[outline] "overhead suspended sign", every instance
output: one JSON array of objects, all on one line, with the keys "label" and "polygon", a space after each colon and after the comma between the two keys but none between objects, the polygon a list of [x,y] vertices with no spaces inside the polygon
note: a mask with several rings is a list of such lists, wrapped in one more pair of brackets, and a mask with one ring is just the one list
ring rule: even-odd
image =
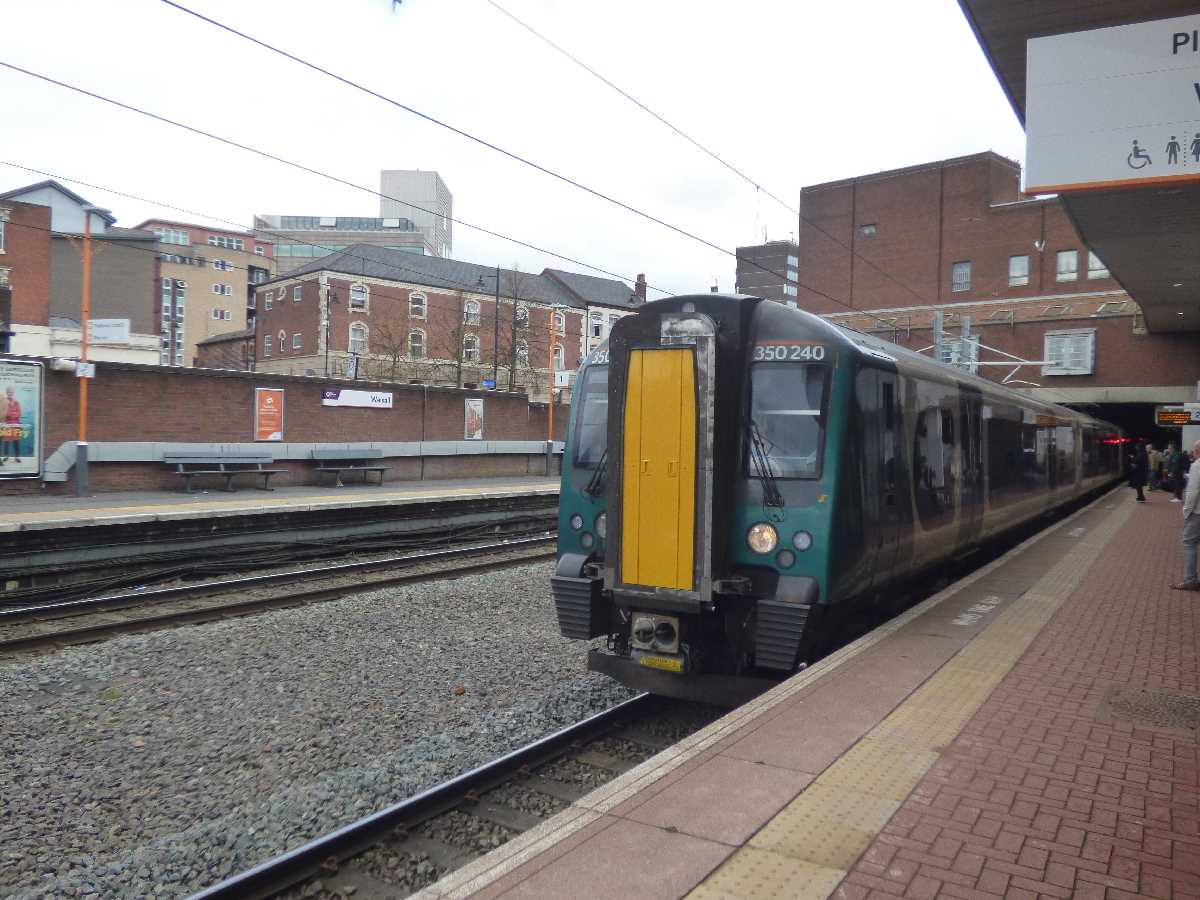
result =
[{"label": "overhead suspended sign", "polygon": [[1041,193],[1154,183],[1200,180],[1200,16],[1195,15],[1032,39],[1027,42],[1026,116],[1026,192]]}]

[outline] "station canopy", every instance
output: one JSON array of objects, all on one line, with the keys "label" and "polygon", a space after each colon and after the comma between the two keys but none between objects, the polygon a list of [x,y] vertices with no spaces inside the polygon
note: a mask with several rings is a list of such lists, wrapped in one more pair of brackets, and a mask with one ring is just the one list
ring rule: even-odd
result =
[{"label": "station canopy", "polygon": [[[1200,180],[1188,180],[1200,167],[1189,160],[1193,128],[1181,137],[1179,170],[1190,174],[1176,180],[1107,187],[1093,185],[1085,190],[1064,189],[1060,192],[1066,209],[1086,244],[1102,259],[1116,279],[1142,308],[1147,327],[1151,332],[1200,331]],[[1088,0],[958,0],[961,7],[1005,93],[1031,139],[1030,97],[1026,95],[1029,40],[1183,17],[1198,18],[1197,0],[1145,0],[1137,3]],[[1179,59],[1181,65],[1200,65],[1200,54],[1187,47],[1188,60]],[[1182,73],[1183,88],[1192,88],[1193,75]],[[1197,101],[1195,118],[1200,118],[1200,89],[1196,87]],[[1157,155],[1163,153],[1161,138],[1151,148]],[[1161,172],[1166,159],[1161,157],[1156,172]]]}]

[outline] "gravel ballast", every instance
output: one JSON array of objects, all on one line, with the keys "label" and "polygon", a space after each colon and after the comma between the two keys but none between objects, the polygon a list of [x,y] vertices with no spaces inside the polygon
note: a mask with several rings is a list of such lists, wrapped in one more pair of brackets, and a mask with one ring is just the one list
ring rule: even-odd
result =
[{"label": "gravel ballast", "polygon": [[125,637],[0,666],[0,795],[6,799],[0,826],[0,894],[21,897],[172,897],[183,896],[627,698],[630,693],[602,676],[585,673],[587,645],[560,637],[549,592],[550,562],[363,594],[342,600],[235,620]]}]

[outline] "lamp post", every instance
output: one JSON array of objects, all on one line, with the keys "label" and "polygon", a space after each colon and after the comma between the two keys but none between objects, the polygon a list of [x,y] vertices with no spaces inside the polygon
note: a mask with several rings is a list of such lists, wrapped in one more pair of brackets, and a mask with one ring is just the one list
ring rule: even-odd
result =
[{"label": "lamp post", "polygon": [[[494,311],[493,375],[493,390],[498,389],[499,332],[500,310],[500,268],[497,264],[495,274],[489,277],[495,278]],[[477,287],[484,288],[483,274],[477,278]],[[511,391],[511,383],[509,386]]]},{"label": "lamp post", "polygon": [[557,339],[556,318],[562,313],[564,324],[564,339],[565,337],[565,316],[563,312],[567,307],[560,304],[555,304],[551,307],[550,324],[550,347],[549,370],[548,403],[547,432],[547,441],[553,443],[553,422],[555,375],[555,358],[557,346]]},{"label": "lamp post", "polygon": [[326,318],[325,339],[325,377],[328,378],[330,373],[329,361],[330,357],[330,345],[332,304],[337,302],[335,288],[331,285],[326,286],[325,301],[325,314]]},{"label": "lamp post", "polygon": [[81,254],[82,258],[81,317],[80,321],[81,337],[80,368],[76,371],[79,388],[78,435],[75,469],[75,495],[79,497],[88,495],[89,485],[87,428],[88,400],[88,380],[87,373],[90,312],[90,270],[92,250],[92,238],[91,223],[93,213],[108,212],[96,206],[86,205],[81,209],[84,215],[84,230]]}]

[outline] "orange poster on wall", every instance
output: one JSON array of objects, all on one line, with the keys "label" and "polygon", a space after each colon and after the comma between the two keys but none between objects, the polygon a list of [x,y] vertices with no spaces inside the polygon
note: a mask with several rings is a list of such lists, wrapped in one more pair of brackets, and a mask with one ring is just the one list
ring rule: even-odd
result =
[{"label": "orange poster on wall", "polygon": [[257,388],[255,399],[255,421],[254,425],[255,441],[283,441],[284,389]]}]

